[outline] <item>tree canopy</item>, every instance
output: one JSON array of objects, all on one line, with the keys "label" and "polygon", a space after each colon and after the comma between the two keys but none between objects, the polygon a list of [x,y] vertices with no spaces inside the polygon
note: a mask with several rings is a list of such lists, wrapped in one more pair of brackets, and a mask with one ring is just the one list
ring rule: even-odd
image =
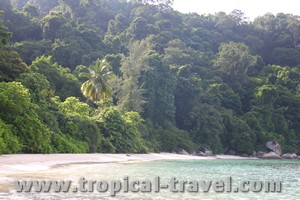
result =
[{"label": "tree canopy", "polygon": [[208,15],[200,15],[195,13],[183,14],[172,9],[173,0],[50,0],[1,0],[0,5],[0,153],[47,153],[122,152],[177,151],[183,148],[190,152],[206,149],[211,149],[215,153],[227,153],[231,150],[241,154],[250,154],[254,151],[264,150],[266,141],[275,140],[280,143],[284,152],[300,153],[300,27],[299,16],[286,13],[266,14],[249,21],[241,10],[234,10],[230,13],[220,12]]}]

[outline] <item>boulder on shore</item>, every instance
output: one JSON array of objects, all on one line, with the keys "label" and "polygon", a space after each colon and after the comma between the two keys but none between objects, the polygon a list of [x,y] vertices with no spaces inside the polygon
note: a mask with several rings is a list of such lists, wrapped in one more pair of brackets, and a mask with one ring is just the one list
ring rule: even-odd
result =
[{"label": "boulder on shore", "polygon": [[281,159],[281,156],[280,156],[274,152],[271,152],[263,154],[260,158],[267,159]]},{"label": "boulder on shore", "polygon": [[213,154],[214,153],[210,150],[206,148],[205,147],[204,152],[202,151],[197,152],[196,155],[199,156],[212,156]]},{"label": "boulder on shore", "polygon": [[280,156],[282,154],[281,147],[277,141],[273,140],[274,141],[269,141],[265,144],[267,148],[268,148],[278,155]]},{"label": "boulder on shore", "polygon": [[186,150],[182,149],[180,149],[177,153],[177,154],[184,155],[189,155],[189,154]]},{"label": "boulder on shore", "polygon": [[198,156],[207,156],[201,151],[200,151],[195,154]]},{"label": "boulder on shore", "polygon": [[214,153],[210,150],[205,148],[204,154],[207,156],[212,156],[213,154]]},{"label": "boulder on shore", "polygon": [[282,158],[287,159],[296,159],[299,157],[294,153],[285,153],[287,154],[283,154],[282,157]]}]

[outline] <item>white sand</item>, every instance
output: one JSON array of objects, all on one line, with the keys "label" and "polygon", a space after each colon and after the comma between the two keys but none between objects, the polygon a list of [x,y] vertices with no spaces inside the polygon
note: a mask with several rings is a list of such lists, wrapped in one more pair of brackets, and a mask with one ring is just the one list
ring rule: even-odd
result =
[{"label": "white sand", "polygon": [[0,155],[0,173],[11,172],[18,172],[43,171],[48,169],[57,165],[62,165],[78,163],[101,163],[124,162],[140,162],[162,160],[197,160],[220,159],[250,159],[237,156],[217,155],[219,156],[204,157],[188,155],[181,155],[169,153],[151,153],[147,154],[22,154],[4,155]]}]

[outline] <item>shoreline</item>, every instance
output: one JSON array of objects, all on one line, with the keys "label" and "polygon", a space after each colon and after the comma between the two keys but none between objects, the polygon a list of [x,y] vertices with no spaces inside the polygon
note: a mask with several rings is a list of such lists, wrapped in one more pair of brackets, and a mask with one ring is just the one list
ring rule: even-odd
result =
[{"label": "shoreline", "polygon": [[43,171],[60,166],[75,164],[82,164],[86,163],[95,164],[123,163],[140,162],[167,160],[210,160],[223,159],[227,160],[236,159],[255,159],[257,158],[234,156],[224,155],[220,155],[204,157],[199,156],[187,155],[183,155],[171,153],[160,153],[138,154],[106,154],[97,153],[93,154],[8,154],[0,155],[0,173],[11,172],[20,172]]}]

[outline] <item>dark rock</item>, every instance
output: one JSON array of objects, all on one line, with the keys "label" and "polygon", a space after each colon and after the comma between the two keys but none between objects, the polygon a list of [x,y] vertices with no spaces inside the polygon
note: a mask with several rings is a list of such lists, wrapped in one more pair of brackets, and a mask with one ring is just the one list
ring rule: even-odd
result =
[{"label": "dark rock", "polygon": [[273,151],[275,153],[280,156],[282,154],[281,147],[277,141],[273,140],[274,141],[269,141],[266,143],[266,147]]}]

